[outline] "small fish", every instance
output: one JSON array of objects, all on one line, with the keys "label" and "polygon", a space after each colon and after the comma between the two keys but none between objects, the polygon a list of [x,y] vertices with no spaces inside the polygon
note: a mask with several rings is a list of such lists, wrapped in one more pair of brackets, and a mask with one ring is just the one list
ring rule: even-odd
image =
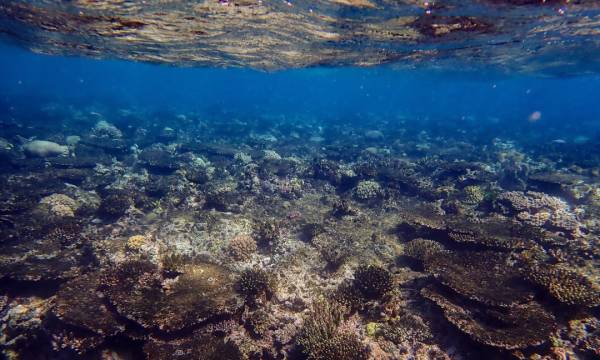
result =
[{"label": "small fish", "polygon": [[561,144],[566,144],[567,142],[566,140],[562,139],[555,139],[551,141],[552,143]]}]

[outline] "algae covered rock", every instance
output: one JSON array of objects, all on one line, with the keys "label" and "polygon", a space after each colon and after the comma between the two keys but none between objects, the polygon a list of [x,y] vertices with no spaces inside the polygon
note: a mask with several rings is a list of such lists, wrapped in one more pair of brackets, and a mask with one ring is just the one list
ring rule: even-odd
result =
[{"label": "algae covered rock", "polygon": [[233,314],[239,309],[243,302],[234,289],[234,281],[229,271],[220,266],[202,262],[183,264],[177,272],[169,271],[165,273],[156,265],[147,261],[129,261],[119,265],[113,272],[107,275],[106,282],[107,288],[106,293],[110,301],[121,315],[140,324],[144,327],[151,329],[155,328],[164,331],[176,331],[192,326],[213,317]]}]

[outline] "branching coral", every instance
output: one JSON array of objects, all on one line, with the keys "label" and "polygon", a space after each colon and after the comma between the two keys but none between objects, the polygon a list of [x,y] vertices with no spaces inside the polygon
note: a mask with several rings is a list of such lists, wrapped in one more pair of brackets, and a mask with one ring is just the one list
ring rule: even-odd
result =
[{"label": "branching coral", "polygon": [[404,255],[419,260],[423,260],[429,256],[441,251],[445,251],[443,245],[436,241],[431,240],[427,239],[418,238],[408,242],[404,244]]},{"label": "branching coral", "polygon": [[569,305],[579,305],[592,307],[600,305],[600,285],[592,281],[584,275],[560,265],[550,265],[534,264],[528,270],[527,275],[530,280],[542,286],[556,299],[562,303]]},{"label": "branching coral", "polygon": [[239,261],[243,260],[247,260],[255,253],[257,249],[257,245],[255,240],[251,236],[244,234],[240,234],[231,239],[228,246],[228,252],[234,259]]},{"label": "branching coral", "polygon": [[368,354],[360,340],[355,333],[345,330],[341,327],[347,310],[342,306],[334,302],[324,301],[317,301],[313,306],[311,313],[306,319],[296,339],[296,343],[309,360],[338,360],[355,359],[359,360],[368,358]]},{"label": "branching coral", "polygon": [[354,285],[366,299],[377,299],[382,297],[392,289],[392,281],[391,274],[386,269],[372,265],[362,265],[356,270],[355,274]]},{"label": "branching coral", "polygon": [[264,270],[257,268],[251,268],[253,269],[248,269],[242,272],[238,281],[238,286],[240,293],[241,293],[249,298],[256,298],[262,296],[271,297],[274,292],[275,282],[271,275]]}]

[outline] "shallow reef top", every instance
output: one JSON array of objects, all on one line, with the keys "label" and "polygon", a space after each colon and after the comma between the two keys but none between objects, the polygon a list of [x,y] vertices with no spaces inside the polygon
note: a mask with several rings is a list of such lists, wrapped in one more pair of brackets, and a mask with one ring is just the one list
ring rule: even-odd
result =
[{"label": "shallow reef top", "polygon": [[16,0],[1,2],[0,7],[0,36],[37,52],[49,54],[84,55],[99,58],[116,58],[188,66],[243,67],[268,70],[317,66],[371,66],[385,64],[401,67],[466,68],[476,69],[481,66],[494,66],[504,71],[559,75],[600,72],[600,2],[593,0],[323,0],[316,1],[282,0],[212,0],[196,1],[174,0],[109,0],[105,1],[85,0],[60,1],[56,0]]}]

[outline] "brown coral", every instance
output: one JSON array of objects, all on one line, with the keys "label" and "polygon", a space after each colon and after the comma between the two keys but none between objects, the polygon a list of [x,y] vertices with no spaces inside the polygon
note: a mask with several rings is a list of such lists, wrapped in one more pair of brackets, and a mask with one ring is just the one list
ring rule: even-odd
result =
[{"label": "brown coral", "polygon": [[527,273],[529,279],[545,288],[554,298],[563,303],[569,305],[580,305],[590,307],[600,305],[600,285],[592,282],[589,278],[584,275],[560,265],[545,265],[537,264],[531,266]]},{"label": "brown coral", "polygon": [[533,298],[533,293],[518,282],[523,276],[520,270],[510,262],[508,255],[491,251],[481,252],[468,252],[455,252],[437,253],[425,258],[425,269],[432,274],[442,283],[460,294],[469,298],[489,305],[502,306],[510,306]]},{"label": "brown coral", "polygon": [[245,234],[240,234],[231,239],[228,246],[228,252],[234,259],[239,261],[248,260],[257,250],[257,244],[255,240],[250,236]]},{"label": "brown coral", "polygon": [[418,238],[407,242],[404,246],[404,255],[419,260],[423,260],[427,257],[436,253],[444,250],[443,245],[436,241],[431,240],[427,239]]},{"label": "brown coral", "polygon": [[241,307],[243,301],[236,293],[234,289],[234,282],[228,271],[217,265],[199,262],[183,264],[175,274],[161,272],[157,265],[146,261],[130,261],[120,265],[107,276],[106,282],[107,288],[106,292],[110,301],[121,315],[134,321],[147,328],[156,328],[166,331],[174,331],[197,324],[214,316],[231,314]]},{"label": "brown coral", "polygon": [[434,287],[422,288],[421,294],[438,305],[442,310],[446,319],[460,330],[468,335],[476,341],[488,345],[505,349],[519,349],[542,344],[546,342],[555,327],[555,318],[535,302],[520,304],[505,308],[490,308],[467,303],[463,300],[447,297],[438,289]]}]

